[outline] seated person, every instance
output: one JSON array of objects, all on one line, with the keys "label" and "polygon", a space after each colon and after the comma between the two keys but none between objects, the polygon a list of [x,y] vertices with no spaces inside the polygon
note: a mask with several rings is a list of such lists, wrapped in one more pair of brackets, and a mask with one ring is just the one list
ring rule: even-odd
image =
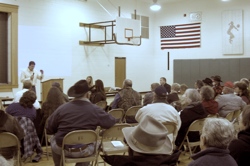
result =
[{"label": "seated person", "polygon": [[65,103],[65,101],[64,97],[59,88],[55,87],[52,86],[49,91],[45,100],[42,105],[41,113],[42,117],[40,124],[42,128],[43,129],[47,119],[58,107]]},{"label": "seated person", "polygon": [[246,104],[242,99],[242,98],[234,94],[234,86],[232,82],[228,81],[229,82],[225,82],[223,89],[223,95],[218,95],[216,99],[214,100],[218,102],[218,106],[219,112],[218,112],[221,117],[226,117],[228,113],[238,110],[243,109],[243,108]]},{"label": "seated person", "polygon": [[177,135],[177,131],[180,129],[181,123],[180,115],[179,114],[174,107],[166,103],[166,96],[167,92],[165,88],[163,86],[159,86],[155,89],[154,94],[154,98],[153,103],[143,107],[139,109],[135,117],[136,121],[140,122],[146,115],[147,117],[147,115],[152,117],[158,121],[162,123],[167,122],[172,122],[174,123],[176,128],[176,132],[171,135],[170,139],[174,141]]},{"label": "seated person", "polygon": [[125,79],[123,82],[123,88],[116,94],[113,102],[112,103],[112,109],[118,108],[122,108],[126,112],[130,107],[135,106],[141,105],[141,94],[133,89],[132,86],[132,80],[128,79]]},{"label": "seated person", "polygon": [[[24,132],[15,118],[5,112],[6,111],[0,110],[0,133],[5,132],[9,132],[17,136],[17,138],[21,141],[24,137]],[[5,158],[8,160],[12,158],[17,154],[14,153],[18,150],[16,149],[18,148],[14,147],[6,148],[0,148],[0,154]]]},{"label": "seated person", "polygon": [[33,105],[36,100],[36,94],[32,91],[28,91],[24,93],[19,102],[20,103],[12,103],[6,108],[6,112],[11,115],[17,117],[26,117],[34,121],[36,117],[36,110],[33,106]]},{"label": "seated person", "polygon": [[195,161],[193,161],[188,165],[191,166],[237,166],[237,164],[235,160],[230,156],[228,148],[229,143],[231,142],[234,137],[234,128],[232,124],[227,120],[226,119],[212,118],[207,118],[205,121],[202,131],[202,133],[200,141],[200,145],[201,151],[196,154],[195,154],[190,157]]},{"label": "seated person", "polygon": [[180,84],[176,83],[173,83],[171,87],[171,91],[169,95],[168,93],[167,100],[169,104],[170,104],[175,101],[179,101],[178,93],[180,90]]},{"label": "seated person", "polygon": [[214,115],[218,113],[218,104],[214,99],[214,91],[212,87],[210,86],[203,86],[200,90],[200,92],[202,100],[202,104],[205,110],[208,114],[210,114]]},{"label": "seated person", "polygon": [[105,161],[109,164],[113,166],[126,166],[131,165],[136,166],[140,166],[151,165],[149,166],[158,165],[171,165],[171,164],[175,165],[178,160],[180,153],[180,151],[173,153],[173,147],[171,142],[167,135],[168,133],[167,129],[159,122],[155,119],[150,116],[145,116],[136,127],[127,127],[122,129],[123,134],[126,141],[129,147],[129,156],[118,155],[102,156]]},{"label": "seated person", "polygon": [[247,105],[250,104],[250,101],[248,88],[247,84],[246,84],[243,82],[238,82],[234,84],[234,91],[236,95],[241,97],[242,99]]},{"label": "seated person", "polygon": [[199,90],[197,91],[200,92],[200,90],[204,85],[203,81],[201,80],[197,80],[194,85],[195,89]]},{"label": "seated person", "polygon": [[[30,91],[28,90],[32,90],[32,84],[30,80],[25,80],[23,83],[23,89],[17,92],[16,93],[13,100],[14,103],[18,103],[25,92]],[[37,110],[40,109],[40,104],[38,100],[36,99],[33,105]]]},{"label": "seated person", "polygon": [[152,83],[151,86],[151,91],[145,94],[144,97],[143,102],[143,106],[147,106],[145,105],[150,104],[153,102],[154,91],[159,85],[160,87],[159,83]]},{"label": "seated person", "polygon": [[[207,117],[208,114],[206,113],[204,108],[201,102],[201,98],[200,94],[197,89],[187,89],[184,95],[186,96],[187,100],[189,103],[180,113],[181,122],[181,126],[178,132],[178,134],[175,143],[177,147],[180,146],[184,139],[187,131],[192,122],[193,122],[198,119],[202,119]],[[191,142],[194,141],[199,141],[200,137],[199,132],[190,132],[188,136],[188,137]]]},{"label": "seated person", "polygon": [[100,101],[106,101],[106,96],[104,88],[104,85],[102,80],[99,79],[95,81],[94,89],[92,90],[91,91],[90,101],[94,104],[98,103]]},{"label": "seated person", "polygon": [[54,87],[58,88],[61,92],[63,96],[65,102],[69,102],[69,98],[68,95],[65,94],[62,89],[60,85],[61,84],[57,82],[53,82],[55,83],[52,83],[52,87]]},{"label": "seated person", "polygon": [[248,106],[245,106],[242,112],[239,117],[239,127],[240,131],[238,134],[238,138],[233,140],[230,144],[229,147],[230,153],[231,155],[236,161],[239,166],[249,166],[250,164],[250,105],[246,105]]}]

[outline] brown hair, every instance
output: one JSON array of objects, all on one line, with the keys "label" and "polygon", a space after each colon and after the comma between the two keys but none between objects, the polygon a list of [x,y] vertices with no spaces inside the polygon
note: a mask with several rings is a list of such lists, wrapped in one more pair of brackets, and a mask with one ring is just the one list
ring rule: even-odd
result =
[{"label": "brown hair", "polygon": [[241,96],[246,96],[249,100],[249,93],[247,88],[247,84],[246,84],[243,82],[238,82],[234,85],[235,89],[237,86],[242,92]]},{"label": "brown hair", "polygon": [[25,108],[32,108],[34,103],[37,98],[35,93],[33,91],[29,90],[30,91],[26,91],[21,98],[19,102],[21,106],[23,106]]},{"label": "brown hair", "polygon": [[95,81],[95,87],[97,92],[101,92],[104,96],[106,96],[104,88],[104,85],[102,80],[99,79]]}]

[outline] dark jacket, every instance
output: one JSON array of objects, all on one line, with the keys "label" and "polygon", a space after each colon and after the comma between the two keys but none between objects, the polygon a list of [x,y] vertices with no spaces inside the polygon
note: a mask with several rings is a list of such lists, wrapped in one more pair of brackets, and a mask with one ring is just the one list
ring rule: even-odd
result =
[{"label": "dark jacket", "polygon": [[237,166],[237,164],[233,158],[229,155],[229,150],[227,149],[221,149],[213,147],[210,147],[197,153],[191,156],[191,158],[195,161],[193,161],[187,166]]},{"label": "dark jacket", "polygon": [[175,166],[181,153],[181,151],[177,151],[171,155],[150,155],[136,156],[132,156],[114,155],[105,156],[101,155],[101,156],[105,162],[113,166]]},{"label": "dark jacket", "polygon": [[239,166],[250,166],[250,128],[246,128],[248,129],[239,132],[238,135],[238,139],[233,140],[230,144],[229,147],[230,152],[231,156],[235,159]]},{"label": "dark jacket", "polygon": [[175,101],[178,101],[179,99],[178,94],[176,93],[172,93],[168,95],[167,98],[167,102],[170,104]]},{"label": "dark jacket", "polygon": [[162,86],[164,86],[168,93],[169,95],[171,91],[171,86],[168,84],[166,83]]},{"label": "dark jacket", "polygon": [[205,110],[208,114],[214,114],[218,113],[218,102],[217,102],[214,100],[211,100],[207,101],[202,101],[202,104]]},{"label": "dark jacket", "polygon": [[95,104],[100,101],[106,101],[106,94],[105,93],[101,93],[100,91],[93,90],[95,91],[92,91],[90,98],[90,101],[94,104]]},{"label": "dark jacket", "polygon": [[[207,113],[206,113],[204,108],[201,103],[202,102],[194,102],[196,103],[192,103],[186,107],[185,108],[183,111],[181,111],[180,117],[182,122],[181,125],[180,129],[179,129],[177,137],[175,142],[176,146],[180,146],[180,145],[182,142],[189,127],[192,122],[198,119],[206,118],[207,117]],[[188,135],[191,142],[192,141],[198,141],[200,138],[200,136],[198,132],[193,132]]]},{"label": "dark jacket", "polygon": [[141,105],[141,97],[140,93],[139,93],[131,88],[125,88],[118,92],[118,93],[120,96],[120,100],[117,105],[118,105],[118,108],[123,108],[125,112],[126,110],[127,112],[127,109],[133,106]]}]

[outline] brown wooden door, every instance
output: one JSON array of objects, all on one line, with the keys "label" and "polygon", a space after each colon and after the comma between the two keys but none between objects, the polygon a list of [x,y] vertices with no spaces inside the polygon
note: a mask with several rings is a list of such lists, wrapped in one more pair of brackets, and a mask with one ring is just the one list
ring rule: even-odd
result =
[{"label": "brown wooden door", "polygon": [[115,87],[121,87],[122,89],[122,86],[123,82],[126,77],[126,58],[124,57],[115,57]]}]

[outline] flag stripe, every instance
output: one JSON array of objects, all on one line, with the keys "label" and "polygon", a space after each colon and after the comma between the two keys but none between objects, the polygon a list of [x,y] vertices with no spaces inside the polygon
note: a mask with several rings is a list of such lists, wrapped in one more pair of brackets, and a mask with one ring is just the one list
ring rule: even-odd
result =
[{"label": "flag stripe", "polygon": [[193,23],[191,24],[184,24],[178,25],[162,26],[160,27],[161,37],[161,49],[169,49],[188,48],[195,48],[200,47],[200,31],[201,27],[200,24],[202,23]]}]

